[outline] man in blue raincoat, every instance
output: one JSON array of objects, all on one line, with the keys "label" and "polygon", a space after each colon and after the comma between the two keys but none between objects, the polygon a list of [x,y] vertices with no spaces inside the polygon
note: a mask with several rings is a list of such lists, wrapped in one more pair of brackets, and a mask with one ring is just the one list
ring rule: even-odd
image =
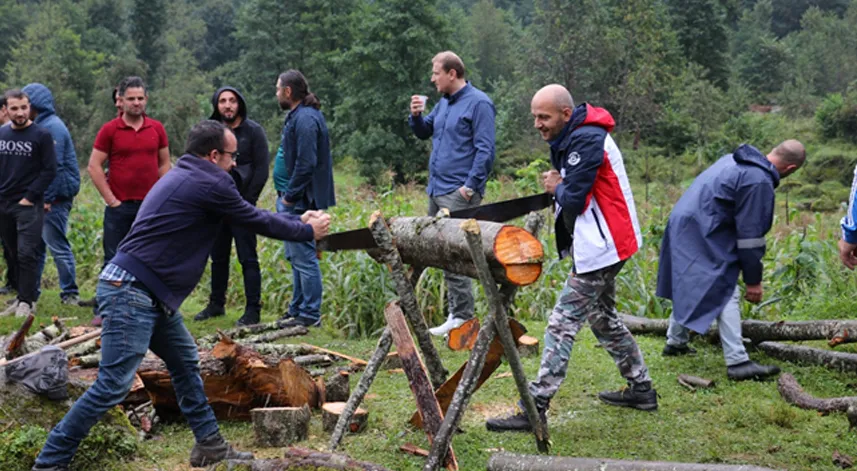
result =
[{"label": "man in blue raincoat", "polygon": [[657,295],[674,301],[663,355],[668,356],[682,355],[695,352],[688,345],[690,330],[703,334],[717,319],[729,378],[733,380],[761,379],[779,373],[779,367],[760,365],[751,361],[742,343],[740,309],[740,290],[737,285],[738,273],[742,273],[746,288],[745,299],[753,303],[761,302],[763,295],[762,280],[763,270],[761,261],[766,249],[765,234],[771,229],[775,199],[774,191],[780,180],[800,168],[805,159],[805,148],[798,140],[786,140],[765,156],[753,146],[745,144],[720,159],[697,177],[675,206],[669,218],[661,248],[657,290]]}]

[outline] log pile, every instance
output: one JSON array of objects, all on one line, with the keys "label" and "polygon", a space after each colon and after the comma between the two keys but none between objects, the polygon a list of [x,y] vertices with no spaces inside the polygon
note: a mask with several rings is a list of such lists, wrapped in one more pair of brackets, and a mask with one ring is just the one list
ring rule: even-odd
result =
[{"label": "log pile", "polygon": [[389,469],[373,463],[357,461],[343,455],[331,454],[298,447],[293,447],[286,450],[284,457],[280,459],[232,460],[224,461],[210,467],[208,471],[286,471],[290,470],[301,471],[305,470],[322,471],[390,471]]}]

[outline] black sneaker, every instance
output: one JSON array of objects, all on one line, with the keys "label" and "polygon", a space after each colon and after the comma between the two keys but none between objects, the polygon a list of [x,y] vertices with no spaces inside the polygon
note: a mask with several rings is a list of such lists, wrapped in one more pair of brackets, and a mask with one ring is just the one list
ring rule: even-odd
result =
[{"label": "black sneaker", "polygon": [[292,317],[285,320],[278,321],[278,326],[282,328],[299,326],[308,327],[321,327],[321,319],[309,319],[302,317]]},{"label": "black sneaker", "polygon": [[35,464],[31,469],[31,471],[67,471],[70,469],[66,466],[60,465],[43,465]]},{"label": "black sneaker", "polygon": [[297,317],[297,315],[290,312],[285,312],[278,320],[279,322],[283,322],[288,321]]},{"label": "black sneaker", "polygon": [[610,405],[628,407],[646,411],[654,411],[658,409],[657,394],[655,389],[651,387],[651,382],[637,384],[615,391],[605,391],[598,394],[598,398],[603,402]]},{"label": "black sneaker", "polygon": [[674,345],[666,344],[662,352],[662,356],[676,356],[691,355],[697,353],[697,351],[686,344]]},{"label": "black sneaker", "polygon": [[91,298],[79,300],[78,306],[83,307],[96,307],[97,304],[95,296]]},{"label": "black sneaker", "polygon": [[[497,432],[513,431],[526,432],[532,431],[532,429],[527,412],[518,406],[519,413],[510,416],[491,418],[486,421],[486,427],[488,431]],[[546,414],[546,410],[539,409],[539,416],[543,423],[547,423]]]},{"label": "black sneaker", "polygon": [[727,366],[727,375],[730,380],[738,381],[749,380],[749,379],[762,380],[780,373],[780,368],[775,365],[761,365],[752,361],[747,361],[737,365]]},{"label": "black sneaker", "polygon": [[260,323],[260,309],[253,307],[247,307],[244,313],[241,318],[240,317],[236,323],[236,326],[241,326],[252,325]]},{"label": "black sneaker", "polygon": [[201,321],[216,317],[225,316],[225,309],[221,306],[217,306],[210,304],[207,307],[193,317],[195,321]]},{"label": "black sneaker", "polygon": [[243,452],[235,450],[232,446],[227,443],[220,433],[217,433],[212,436],[202,441],[195,444],[191,450],[190,463],[192,467],[202,467],[225,460],[254,460],[254,455],[250,452]]}]

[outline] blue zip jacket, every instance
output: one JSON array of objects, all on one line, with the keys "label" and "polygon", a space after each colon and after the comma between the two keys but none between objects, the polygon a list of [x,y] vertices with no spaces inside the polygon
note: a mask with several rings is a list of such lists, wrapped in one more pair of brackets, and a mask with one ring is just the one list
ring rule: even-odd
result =
[{"label": "blue zip jacket", "polygon": [[158,299],[175,311],[199,282],[214,243],[214,236],[222,221],[237,225],[264,236],[282,240],[309,241],[313,239],[312,226],[301,222],[299,216],[284,213],[276,214],[256,208],[241,196],[231,176],[213,163],[195,156],[186,154],[180,158],[175,167],[158,180],[146,196],[129,233],[123,240],[112,262],[130,273],[149,288]]},{"label": "blue zip jacket", "polygon": [[24,87],[23,91],[29,96],[31,105],[39,114],[33,121],[49,131],[54,141],[57,164],[56,175],[45,192],[44,201],[48,203],[58,200],[71,200],[78,194],[80,187],[80,172],[72,139],[66,126],[60,118],[56,115],[54,101],[51,91],[41,83],[31,83]]},{"label": "blue zip jacket", "polygon": [[323,115],[318,109],[300,104],[289,112],[285,120],[282,138],[282,149],[286,172],[289,176],[289,184],[284,196],[287,202],[294,203],[296,211],[311,209],[326,209],[336,205],[332,169],[333,165],[330,147],[328,129]]},{"label": "blue zip jacket", "polygon": [[780,180],[778,171],[757,148],[744,144],[732,153],[721,158],[697,177],[675,206],[669,218],[661,248],[656,295],[673,300],[673,316],[677,323],[702,334],[720,314],[734,292],[740,271],[746,284],[753,285],[760,283],[763,275],[762,258],[766,251],[765,235],[772,226],[775,197],[774,191]]},{"label": "blue zip jacket", "polygon": [[426,117],[409,115],[409,124],[415,135],[421,139],[432,138],[432,150],[429,163],[429,183],[427,189],[428,196],[438,196],[451,193],[464,186],[470,188],[484,196],[486,182],[492,169],[495,156],[495,107],[490,98],[483,92],[475,88],[468,82],[462,89],[452,95],[445,95]]}]

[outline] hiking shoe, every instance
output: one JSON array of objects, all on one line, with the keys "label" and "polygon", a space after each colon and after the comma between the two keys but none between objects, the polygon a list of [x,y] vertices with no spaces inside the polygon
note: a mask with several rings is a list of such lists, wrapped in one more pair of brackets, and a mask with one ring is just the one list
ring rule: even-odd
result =
[{"label": "hiking shoe", "polygon": [[286,320],[278,322],[278,326],[282,328],[299,326],[308,327],[321,327],[321,319],[310,319],[303,317],[298,317],[293,317]]},{"label": "hiking shoe", "polygon": [[31,469],[31,471],[67,471],[70,469],[66,466],[62,465],[43,465],[35,464]]},{"label": "hiking shoe", "polygon": [[259,308],[255,307],[246,307],[243,316],[236,321],[236,326],[252,325],[260,323],[260,312]]},{"label": "hiking shoe", "polygon": [[202,311],[195,315],[193,319],[196,321],[201,321],[216,317],[224,316],[226,313],[223,307],[216,306],[209,304]]},{"label": "hiking shoe", "polygon": [[227,443],[220,433],[216,433],[210,437],[196,443],[191,450],[190,463],[191,467],[202,467],[225,460],[250,460],[254,459],[254,455],[250,452],[243,452],[235,450],[232,446]]},{"label": "hiking shoe", "polygon": [[61,296],[61,304],[67,305],[80,306],[81,302],[77,294],[69,294],[67,295]]},{"label": "hiking shoe", "polygon": [[647,411],[655,411],[658,407],[657,394],[649,381],[645,383],[639,383],[632,386],[623,388],[617,391],[605,391],[598,394],[598,398],[603,402],[610,405],[635,408],[635,409]]},{"label": "hiking shoe", "polygon": [[467,320],[456,317],[449,315],[447,319],[444,323],[439,326],[429,329],[430,334],[434,336],[443,336],[447,334],[452,330],[459,327],[464,324]]},{"label": "hiking shoe", "polygon": [[24,301],[20,301],[17,305],[15,309],[15,317],[27,317],[31,314],[35,314],[35,302],[31,304]]},{"label": "hiking shoe", "polygon": [[666,344],[662,352],[662,356],[676,356],[691,355],[697,353],[697,351],[686,344],[674,345]]},{"label": "hiking shoe", "polygon": [[[519,413],[505,417],[497,417],[486,420],[486,427],[488,431],[497,432],[513,431],[524,432],[530,432],[532,429],[527,412],[518,405],[516,408]],[[539,417],[543,423],[547,423],[546,414],[546,410],[539,409]]]},{"label": "hiking shoe", "polygon": [[752,361],[747,361],[737,365],[727,366],[727,375],[730,380],[737,381],[741,381],[750,379],[761,380],[780,373],[780,368],[775,365],[761,365]]},{"label": "hiking shoe", "polygon": [[78,305],[78,306],[83,307],[96,307],[97,304],[95,296],[91,298],[83,300],[79,300]]}]

